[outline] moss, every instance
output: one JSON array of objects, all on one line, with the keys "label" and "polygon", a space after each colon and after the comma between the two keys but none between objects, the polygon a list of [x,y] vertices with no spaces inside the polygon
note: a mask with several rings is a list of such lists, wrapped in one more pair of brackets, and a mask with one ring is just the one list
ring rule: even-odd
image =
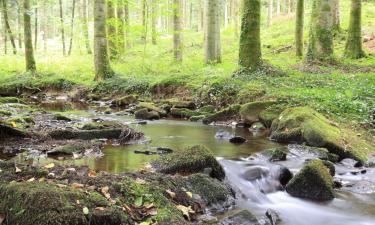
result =
[{"label": "moss", "polygon": [[240,113],[241,117],[244,121],[246,123],[250,125],[260,120],[259,116],[261,112],[262,112],[272,105],[276,104],[276,102],[274,101],[259,101],[255,102],[252,102],[245,104],[242,106],[241,105]]},{"label": "moss", "polygon": [[340,159],[347,158],[353,158],[362,162],[366,160],[367,156],[371,149],[374,149],[369,143],[359,137],[353,132],[347,129],[336,126],[319,113],[308,107],[297,107],[284,110],[281,114],[278,119],[274,120],[271,129],[272,130],[271,139],[281,142],[305,142],[311,146],[328,148],[329,152],[340,156]]},{"label": "moss", "polygon": [[118,123],[113,121],[105,121],[103,122],[92,122],[84,124],[81,128],[83,130],[99,130],[111,128],[119,128],[123,127]]},{"label": "moss", "polygon": [[218,112],[208,116],[207,117],[203,119],[203,123],[208,124],[217,121],[223,121],[232,119],[238,117],[238,114],[241,107],[240,105],[232,105]]},{"label": "moss", "polygon": [[126,96],[116,99],[112,101],[112,105],[121,107],[124,106],[128,106],[128,105],[136,103],[138,99],[138,96],[136,95],[129,95],[127,96]]},{"label": "moss", "polygon": [[28,136],[27,132],[26,132],[23,130],[9,126],[8,124],[1,123],[1,120],[0,123],[0,139],[10,137],[16,137],[23,138]]},{"label": "moss", "polygon": [[199,116],[202,114],[199,112],[195,111],[185,108],[173,108],[170,110],[170,114],[175,117],[180,118],[189,118],[193,116]]},{"label": "moss", "polygon": [[151,111],[155,111],[159,113],[163,116],[163,115],[167,115],[166,114],[165,110],[162,109],[156,106],[152,103],[142,102],[140,102],[138,106],[138,108],[145,108]]},{"label": "moss", "polygon": [[188,147],[184,149],[175,151],[171,154],[160,156],[159,158],[152,162],[152,165],[159,171],[163,173],[174,174],[178,173],[183,174],[189,174],[202,172],[209,168],[210,170],[210,176],[217,178],[221,180],[225,177],[224,171],[220,164],[219,164],[210,150],[206,147],[199,145],[195,145],[197,146]]},{"label": "moss", "polygon": [[0,104],[9,103],[23,103],[23,101],[16,97],[0,97]]},{"label": "moss", "polygon": [[198,109],[199,112],[203,114],[211,114],[215,112],[215,106],[211,105],[207,105],[205,106],[204,106]]},{"label": "moss", "polygon": [[73,155],[73,153],[77,153],[81,152],[85,150],[85,146],[80,145],[68,144],[69,145],[60,146],[56,147],[50,151],[49,150],[48,155]]},{"label": "moss", "polygon": [[292,178],[292,180],[288,183],[286,187],[286,191],[293,196],[296,197],[306,198],[314,200],[320,200],[324,201],[326,200],[330,200],[334,198],[333,185],[333,179],[329,172],[329,170],[324,164],[321,160],[312,160],[304,166],[298,174]]},{"label": "moss", "polygon": [[0,116],[11,116],[12,114],[10,111],[6,110],[0,110]]},{"label": "moss", "polygon": [[195,109],[196,107],[195,103],[191,101],[183,101],[175,99],[171,99],[163,101],[163,103],[167,104],[175,108],[180,108]]},{"label": "moss", "polygon": [[197,116],[193,116],[188,119],[193,122],[194,122],[202,120],[207,116],[204,115],[199,115]]},{"label": "moss", "polygon": [[274,109],[270,108],[272,109],[266,109],[259,113],[259,120],[268,128],[270,128],[272,124],[273,120],[277,119],[280,114],[283,111],[279,109]]},{"label": "moss", "polygon": [[61,121],[71,121],[71,119],[66,116],[65,116],[61,114],[55,114],[55,119]]},{"label": "moss", "polygon": [[267,157],[269,157],[269,161],[285,161],[287,156],[288,148],[286,147],[281,147],[277,148],[273,148],[264,150],[264,151],[261,153]]},{"label": "moss", "polygon": [[265,87],[264,86],[251,83],[249,84],[247,84],[244,88],[240,90],[237,96],[237,101],[241,104],[246,104],[244,103],[252,102],[259,98],[263,97],[266,93]]},{"label": "moss", "polygon": [[144,108],[143,109],[137,110],[135,113],[135,117],[136,119],[151,120],[156,120],[160,119],[160,116],[158,112],[154,111],[149,111],[148,109]]},{"label": "moss", "polygon": [[48,135],[54,139],[62,140],[63,139],[77,139],[88,140],[105,138],[110,139],[118,139],[122,133],[122,129],[104,129],[100,130],[54,130],[49,132]]}]

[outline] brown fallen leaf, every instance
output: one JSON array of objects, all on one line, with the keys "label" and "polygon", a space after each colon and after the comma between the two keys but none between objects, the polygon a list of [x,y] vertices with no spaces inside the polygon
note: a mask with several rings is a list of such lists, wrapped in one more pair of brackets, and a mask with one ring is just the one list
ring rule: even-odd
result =
[{"label": "brown fallen leaf", "polygon": [[54,163],[50,163],[46,165],[45,164],[44,168],[49,169],[51,169],[55,167],[55,164]]},{"label": "brown fallen leaf", "polygon": [[31,182],[35,181],[35,180],[34,176],[32,179],[31,177],[28,181],[27,179],[27,182]]},{"label": "brown fallen leaf", "polygon": [[15,173],[19,173],[23,171],[20,169],[19,169],[16,165],[15,168]]},{"label": "brown fallen leaf", "polygon": [[183,215],[187,220],[191,221],[192,217],[195,213],[195,211],[191,209],[191,206],[187,207],[182,205],[177,205],[176,208],[180,210],[183,214]]},{"label": "brown fallen leaf", "polygon": [[1,214],[0,215],[0,225],[2,224],[5,219],[5,215]]},{"label": "brown fallen leaf", "polygon": [[193,196],[192,192],[186,192],[186,193],[189,198],[193,198]]},{"label": "brown fallen leaf", "polygon": [[90,170],[88,173],[88,176],[91,177],[96,177],[97,175],[97,174],[94,170]]},{"label": "brown fallen leaf", "polygon": [[166,192],[172,200],[173,199],[176,197],[176,193],[169,190],[169,189],[167,190],[166,191]]},{"label": "brown fallen leaf", "polygon": [[106,186],[102,188],[101,187],[101,192],[104,196],[105,197],[108,199],[112,198],[111,197],[109,193],[109,188],[110,187]]},{"label": "brown fallen leaf", "polygon": [[72,183],[71,187],[75,189],[80,189],[84,187],[84,185],[82,184],[76,183]]},{"label": "brown fallen leaf", "polygon": [[133,220],[137,221],[141,221],[145,219],[146,217],[153,216],[157,215],[157,210],[153,203],[146,206],[127,205],[126,204],[123,206],[123,210],[127,212],[131,217]]}]

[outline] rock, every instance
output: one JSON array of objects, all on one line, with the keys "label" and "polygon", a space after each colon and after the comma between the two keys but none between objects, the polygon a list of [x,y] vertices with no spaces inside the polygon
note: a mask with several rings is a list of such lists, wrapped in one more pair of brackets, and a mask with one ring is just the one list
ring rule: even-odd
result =
[{"label": "rock", "polygon": [[112,121],[101,121],[99,122],[92,122],[84,124],[81,128],[81,130],[99,130],[115,128],[121,128],[124,126],[116,122]]},{"label": "rock", "polygon": [[173,152],[174,150],[170,148],[164,147],[157,147],[157,150],[158,154],[168,154]]},{"label": "rock", "polygon": [[275,210],[269,209],[268,209],[265,214],[266,216],[269,220],[270,221],[270,225],[277,225],[281,223],[281,219],[277,212]]},{"label": "rock", "polygon": [[124,97],[123,97],[113,100],[111,104],[114,106],[122,107],[124,106],[128,106],[128,105],[136,103],[138,99],[138,96],[134,95],[129,95]]},{"label": "rock", "polygon": [[4,124],[0,123],[0,139],[12,137],[24,138],[28,136],[28,135],[25,131],[15,128],[12,127]]},{"label": "rock", "polygon": [[250,211],[246,210],[241,210],[243,211],[238,212],[233,215],[227,217],[223,219],[220,223],[220,225],[260,225],[260,224],[258,220]]},{"label": "rock", "polygon": [[154,168],[158,171],[163,173],[172,174],[190,174],[203,172],[207,167],[212,169],[210,176],[216,178],[220,180],[224,179],[225,173],[221,165],[217,161],[212,153],[209,149],[205,147],[200,145],[195,146],[186,148],[182,150],[175,150],[172,154],[163,155],[151,163]]},{"label": "rock", "polygon": [[215,107],[212,105],[208,105],[204,106],[198,109],[198,113],[199,112],[203,114],[213,114],[215,111]]},{"label": "rock", "polygon": [[261,154],[269,158],[268,160],[272,162],[279,161],[286,161],[288,149],[287,147],[281,147],[277,148],[273,148],[262,151],[262,153]]},{"label": "rock", "polygon": [[167,115],[166,111],[165,110],[160,108],[160,107],[155,106],[153,103],[141,102],[138,104],[138,108],[140,109],[145,108],[149,110],[147,111],[154,111],[159,113],[161,117],[163,117]]},{"label": "rock", "polygon": [[48,156],[73,156],[73,153],[79,153],[85,151],[85,146],[79,145],[67,144],[69,145],[60,146],[56,147],[49,151],[47,153]]},{"label": "rock", "polygon": [[297,107],[293,108],[289,108],[283,111],[277,119],[273,121],[271,129],[271,139],[280,142],[295,142],[300,143],[305,142],[310,146],[327,148],[329,152],[338,155],[340,159],[347,158],[352,158],[362,162],[366,160],[367,155],[373,147],[367,142],[359,137],[352,131],[345,128],[341,128],[328,120],[319,113],[307,107]]},{"label": "rock", "polygon": [[232,134],[228,132],[223,130],[218,130],[220,131],[216,132],[215,137],[216,139],[223,140],[228,140],[232,138],[233,136]]},{"label": "rock", "polygon": [[347,158],[346,158],[342,160],[341,159],[340,164],[341,164],[349,168],[356,167],[354,168],[363,167],[363,164],[360,162],[353,159]]},{"label": "rock", "polygon": [[333,187],[333,179],[329,172],[328,168],[325,166],[321,160],[312,160],[303,167],[300,172],[295,175],[291,181],[287,184],[286,189],[287,193],[295,197],[305,198],[313,200],[322,201],[331,200],[334,198]]},{"label": "rock", "polygon": [[284,188],[293,177],[293,174],[287,167],[281,166],[279,170],[278,177],[278,179],[280,183]]},{"label": "rock", "polygon": [[235,136],[231,138],[230,137],[229,142],[236,144],[241,144],[246,142],[247,140],[244,138],[240,136]]},{"label": "rock", "polygon": [[259,101],[257,102],[251,102],[243,105],[240,110],[241,119],[243,119],[244,120],[246,124],[251,125],[256,122],[260,121],[260,120],[259,116],[261,112],[265,110],[269,107],[277,103],[278,102],[272,101]]},{"label": "rock", "polygon": [[68,122],[72,120],[66,116],[65,116],[61,114],[55,114],[55,119],[61,121],[68,121]]},{"label": "rock", "polygon": [[174,109],[175,108],[180,108],[195,109],[196,107],[195,103],[191,101],[173,101],[171,102],[170,102]]},{"label": "rock", "polygon": [[218,112],[208,116],[202,120],[204,124],[209,124],[213,122],[220,121],[225,121],[239,117],[238,116],[238,114],[241,106],[239,105],[232,105]]},{"label": "rock", "polygon": [[186,108],[171,108],[170,113],[173,117],[180,118],[189,118],[193,116],[200,116],[201,114],[201,113],[194,111],[191,110]]},{"label": "rock", "polygon": [[141,109],[135,112],[135,117],[136,119],[149,120],[156,120],[160,119],[160,116],[158,112],[154,111],[148,111],[148,109],[144,108],[145,109]]},{"label": "rock", "polygon": [[251,166],[253,167],[249,167],[241,176],[245,179],[249,181],[251,181],[255,180],[260,179],[269,175],[270,171],[267,167],[259,166]]},{"label": "rock", "polygon": [[329,169],[330,174],[332,177],[335,176],[335,166],[332,162],[325,160],[322,161],[325,166]]},{"label": "rock", "polygon": [[1,110],[0,108],[0,116],[11,116],[12,114],[13,113],[7,110]]},{"label": "rock", "polygon": [[204,115],[201,115],[197,116],[191,116],[189,119],[189,121],[195,122],[203,120],[206,116]]},{"label": "rock", "polygon": [[256,132],[258,132],[266,130],[266,127],[260,122],[254,122],[256,123],[252,124],[250,130]]}]

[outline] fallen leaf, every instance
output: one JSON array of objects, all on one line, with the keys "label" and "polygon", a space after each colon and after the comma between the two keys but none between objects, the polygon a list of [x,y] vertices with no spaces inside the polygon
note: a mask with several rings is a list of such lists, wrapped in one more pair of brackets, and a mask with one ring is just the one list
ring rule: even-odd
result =
[{"label": "fallen leaf", "polygon": [[23,171],[16,166],[15,169],[15,173],[19,173]]},{"label": "fallen leaf", "polygon": [[43,177],[38,180],[40,182],[44,182],[45,180],[45,178]]},{"label": "fallen leaf", "polygon": [[16,128],[17,126],[17,124],[13,121],[12,120],[11,124],[13,128]]},{"label": "fallen leaf", "polygon": [[109,188],[110,187],[106,186],[102,188],[101,189],[101,193],[108,199],[112,198],[111,197],[109,193]]},{"label": "fallen leaf", "polygon": [[50,173],[49,172],[48,177],[54,178],[55,176],[55,174],[54,173]]},{"label": "fallen leaf", "polygon": [[101,211],[105,211],[106,209],[103,207],[96,207],[95,210]]},{"label": "fallen leaf", "polygon": [[148,222],[144,221],[146,222],[142,222],[138,225],[151,225],[151,222]]},{"label": "fallen leaf", "polygon": [[193,198],[193,196],[192,192],[186,192],[186,193],[189,198]]},{"label": "fallen leaf", "polygon": [[91,177],[96,177],[97,175],[97,174],[94,170],[90,170],[88,173],[88,176]]},{"label": "fallen leaf", "polygon": [[68,187],[66,185],[62,184],[56,184],[58,187],[63,188]]},{"label": "fallen leaf", "polygon": [[0,170],[0,174],[2,172],[1,168]]},{"label": "fallen leaf", "polygon": [[55,166],[55,164],[54,163],[51,163],[46,165],[45,164],[44,168],[49,169],[56,167]]},{"label": "fallen leaf", "polygon": [[82,184],[76,183],[72,183],[71,187],[76,189],[80,189],[84,187],[84,185]]},{"label": "fallen leaf", "polygon": [[176,193],[169,190],[166,190],[166,192],[170,197],[170,198],[174,199],[176,197]]},{"label": "fallen leaf", "polygon": [[188,220],[190,221],[191,219],[191,215],[195,213],[196,212],[192,210],[191,207],[192,206],[187,207],[182,205],[177,205],[176,208],[180,210],[187,219]]},{"label": "fallen leaf", "polygon": [[86,207],[84,207],[83,210],[84,215],[88,215],[89,213],[89,209]]},{"label": "fallen leaf", "polygon": [[138,196],[135,200],[134,204],[139,207],[140,206],[144,205],[143,204],[143,198],[141,195],[139,198]]},{"label": "fallen leaf", "polygon": [[76,200],[76,202],[79,206],[80,205],[80,201],[78,200]]},{"label": "fallen leaf", "polygon": [[35,181],[35,180],[34,176],[32,179],[31,177],[28,181],[27,179],[27,182],[31,182]]}]

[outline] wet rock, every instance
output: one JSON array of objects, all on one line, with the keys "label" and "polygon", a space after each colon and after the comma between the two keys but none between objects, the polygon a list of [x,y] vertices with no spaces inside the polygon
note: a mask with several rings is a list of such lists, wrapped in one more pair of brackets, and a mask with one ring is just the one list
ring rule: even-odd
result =
[{"label": "wet rock", "polygon": [[255,215],[253,215],[250,211],[246,210],[241,210],[243,211],[238,212],[233,215],[227,217],[220,221],[220,225],[260,225],[259,221],[258,220]]},{"label": "wet rock", "polygon": [[127,96],[126,96],[116,99],[111,102],[112,106],[115,106],[119,107],[128,106],[128,105],[136,103],[138,99],[138,96],[133,95],[129,95]]},{"label": "wet rock", "polygon": [[223,130],[218,130],[220,131],[216,132],[215,137],[216,139],[223,140],[228,140],[232,138],[233,136],[232,134],[228,132]]},{"label": "wet rock", "polygon": [[362,194],[368,194],[375,193],[375,189],[374,182],[366,180],[358,180],[343,184],[342,190],[347,191],[349,191],[353,193]]},{"label": "wet rock", "polygon": [[221,121],[225,121],[238,118],[238,114],[241,106],[239,105],[232,105],[218,112],[208,116],[202,120],[204,124],[209,124],[213,122]]},{"label": "wet rock", "polygon": [[240,136],[235,136],[231,138],[230,137],[229,142],[236,144],[241,144],[246,142],[247,140],[244,138]]},{"label": "wet rock", "polygon": [[71,119],[66,116],[65,116],[61,114],[55,114],[55,119],[59,121],[71,121]]},{"label": "wet rock", "polygon": [[281,219],[279,215],[275,210],[269,209],[268,209],[265,214],[268,219],[269,219],[270,223],[270,225],[277,225],[281,223]]},{"label": "wet rock", "polygon": [[335,167],[335,166],[332,162],[325,160],[322,161],[324,165],[328,168],[331,176],[333,177],[335,174],[335,170],[336,172]]},{"label": "wet rock", "polygon": [[356,135],[354,132],[347,129],[339,127],[314,110],[307,107],[296,107],[294,108],[289,108],[283,111],[277,119],[273,121],[271,129],[271,139],[280,142],[294,142],[301,143],[305,142],[310,146],[327,148],[329,152],[338,155],[340,159],[347,158],[352,158],[361,161],[365,161],[368,150],[372,148],[370,144]]},{"label": "wet rock", "polygon": [[255,123],[256,122],[260,121],[260,119],[259,117],[260,113],[276,103],[275,101],[260,101],[256,102],[253,102],[245,104],[241,107],[240,111],[241,119],[243,119],[244,120],[246,124],[251,125]]},{"label": "wet rock", "polygon": [[293,177],[293,174],[287,167],[281,166],[279,170],[278,177],[278,179],[280,183],[283,187],[285,187]]},{"label": "wet rock", "polygon": [[135,112],[135,117],[136,119],[151,120],[156,120],[160,119],[160,116],[158,112],[154,111],[148,111],[148,109],[141,109]]},{"label": "wet rock", "polygon": [[354,166],[354,168],[363,167],[363,164],[360,162],[353,159],[347,158],[346,158],[342,160],[341,159],[340,164],[345,166],[349,168],[353,168]]},{"label": "wet rock", "polygon": [[167,115],[166,111],[163,109],[159,107],[152,103],[142,102],[140,102],[137,107],[140,109],[145,108],[149,110],[147,111],[154,111],[159,113],[161,117],[163,117]]},{"label": "wet rock", "polygon": [[258,132],[266,130],[266,127],[262,124],[264,123],[259,122],[255,122],[257,123],[252,124],[250,130],[254,132]]},{"label": "wet rock", "polygon": [[249,181],[251,181],[255,180],[260,179],[269,175],[270,171],[267,167],[259,166],[251,166],[253,167],[249,167],[241,176],[245,179]]},{"label": "wet rock", "polygon": [[221,165],[219,164],[210,150],[204,146],[196,145],[197,146],[190,147],[180,150],[175,150],[173,153],[162,156],[151,163],[156,170],[163,173],[172,174],[190,174],[203,172],[207,167],[212,169],[210,176],[216,178],[220,180],[224,179],[225,173]]},{"label": "wet rock", "polygon": [[278,148],[274,148],[268,149],[263,151],[262,154],[263,155],[269,158],[267,159],[272,162],[279,161],[286,161],[287,157],[288,148],[286,147],[280,147]]},{"label": "wet rock", "polygon": [[321,160],[312,160],[303,167],[300,172],[295,175],[291,181],[287,184],[286,189],[287,193],[295,197],[305,198],[313,200],[322,201],[331,200],[334,198],[333,187],[333,179],[329,172],[328,168],[325,166]]},{"label": "wet rock", "polygon": [[200,116],[201,114],[201,113],[185,108],[171,108],[170,113],[173,117],[180,118],[189,118],[193,116]]},{"label": "wet rock", "polygon": [[112,121],[99,121],[97,122],[93,122],[84,124],[81,128],[81,130],[99,130],[115,128],[121,128],[124,126],[116,122]]},{"label": "wet rock", "polygon": [[292,152],[298,155],[302,155],[300,156],[306,155],[312,159],[317,159],[326,160],[330,161],[334,163],[338,162],[339,158],[339,156],[335,154],[329,152],[326,148],[322,148],[314,147],[303,145],[293,144],[288,145],[288,147],[291,151]]},{"label": "wet rock", "polygon": [[198,109],[199,112],[203,114],[213,114],[215,111],[215,107],[212,105],[207,105],[205,106],[204,106]]},{"label": "wet rock", "polygon": [[49,151],[47,153],[48,156],[73,156],[73,153],[77,153],[82,152],[85,150],[85,147],[81,145],[77,145],[69,144],[68,145],[60,146],[56,147]]}]

